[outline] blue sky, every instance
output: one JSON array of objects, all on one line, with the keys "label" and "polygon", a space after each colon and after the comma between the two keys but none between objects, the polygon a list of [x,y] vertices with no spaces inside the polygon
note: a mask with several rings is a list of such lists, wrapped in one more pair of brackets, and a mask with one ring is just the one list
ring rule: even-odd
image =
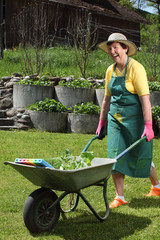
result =
[{"label": "blue sky", "polygon": [[144,10],[150,12],[151,13],[155,13],[155,9],[151,7],[146,6],[148,7],[144,8]]},{"label": "blue sky", "polygon": [[[145,1],[145,7],[143,4],[143,8],[142,6],[141,10],[147,11],[151,13],[155,13],[155,9],[152,7],[147,6],[147,3]],[[136,2],[135,7],[137,7],[137,3]]]}]

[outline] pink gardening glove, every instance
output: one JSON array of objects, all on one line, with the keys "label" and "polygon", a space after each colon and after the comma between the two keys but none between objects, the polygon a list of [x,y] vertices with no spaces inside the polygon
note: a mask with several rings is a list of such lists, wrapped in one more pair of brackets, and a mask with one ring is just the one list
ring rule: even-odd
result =
[{"label": "pink gardening glove", "polygon": [[96,135],[100,135],[100,133],[103,133],[103,129],[102,129],[106,124],[107,121],[100,119],[99,122],[98,127],[96,131]]},{"label": "pink gardening glove", "polygon": [[141,137],[142,139],[146,134],[147,140],[147,141],[151,141],[154,137],[154,134],[152,126],[152,121],[147,121],[146,120],[145,125],[144,131]]}]

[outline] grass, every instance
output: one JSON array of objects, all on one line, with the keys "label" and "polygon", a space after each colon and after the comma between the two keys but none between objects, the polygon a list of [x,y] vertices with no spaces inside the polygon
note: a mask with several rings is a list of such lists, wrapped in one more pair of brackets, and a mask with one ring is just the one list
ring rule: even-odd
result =
[{"label": "grass", "polygon": [[[72,48],[60,46],[56,46],[56,47],[48,49],[47,50],[45,56],[45,66],[43,74],[48,74],[48,73],[52,76],[58,76],[62,77],[71,76],[71,75],[76,77],[77,78],[82,77],[80,71],[80,70],[77,66],[75,59],[75,56]],[[0,78],[6,76],[12,76],[13,73],[19,73],[23,75],[24,75],[22,66],[24,66],[24,64],[22,58],[21,50],[19,48],[16,48],[12,49],[4,50],[4,58],[0,60],[0,67],[1,71],[0,74]],[[93,51],[89,54],[88,63],[86,74],[86,77],[90,77],[99,78],[99,79],[104,78],[106,69],[110,65],[111,61],[107,54],[106,54],[99,50],[94,50],[96,51]],[[36,73],[36,69],[35,72],[33,73]]]},{"label": "grass", "polygon": [[[46,158],[59,156],[66,148],[70,149],[73,155],[79,155],[93,135],[56,133],[41,132],[33,130],[28,132],[22,131],[0,131],[0,164],[0,190],[1,194],[0,201],[0,239],[17,240],[25,239],[27,240],[36,239],[47,240],[45,239],[64,240],[99,240],[97,239],[106,240],[145,240],[160,240],[159,224],[160,220],[160,197],[154,197],[148,198],[144,195],[149,192],[151,186],[149,179],[139,179],[126,177],[125,182],[125,197],[129,204],[110,211],[108,219],[101,224],[90,211],[81,199],[78,206],[74,212],[66,214],[66,218],[60,217],[58,223],[51,233],[45,233],[33,236],[27,229],[24,224],[22,214],[25,201],[30,193],[38,188],[9,166],[2,164],[6,161],[13,161],[17,158]],[[93,206],[103,215],[105,210],[104,206],[104,202],[102,198],[102,189],[94,186],[84,189],[83,192]],[[106,137],[103,141],[95,140],[88,150],[94,151],[95,157],[106,157]],[[160,164],[159,160],[160,154],[160,143],[159,139],[154,139],[154,161],[159,177],[160,175]],[[111,177],[108,182],[108,192],[107,190],[108,201],[111,202],[115,195],[115,191]]]},{"label": "grass", "polygon": [[[72,75],[76,78],[81,78],[82,76],[79,68],[76,63],[75,56],[73,48],[65,46],[60,46],[56,45],[55,47],[51,48],[45,49],[45,56],[44,60],[45,66],[44,71],[40,75],[46,75],[54,76],[67,77]],[[4,58],[0,60],[0,78],[6,76],[12,76],[13,73],[19,73],[24,76],[28,74],[23,72],[24,68],[24,62],[22,56],[21,48],[18,47],[16,48],[4,50]],[[86,78],[92,77],[96,79],[104,79],[106,70],[112,61],[109,55],[98,49],[94,49],[96,50],[90,52],[88,57],[86,71]],[[146,70],[148,76],[153,76],[147,62],[143,55],[143,52],[138,52],[133,58],[142,63]],[[33,49],[29,49],[29,53],[33,55],[32,59],[27,62],[32,64],[34,70],[33,74],[36,73],[36,66],[35,61],[36,57],[35,57]],[[43,60],[41,63],[42,64]]]},{"label": "grass", "polygon": [[[74,52],[72,47],[59,45],[56,45],[52,48],[46,48],[44,58],[38,60],[38,64],[40,63],[45,65],[43,72],[40,73],[40,76],[45,75],[64,77],[73,76],[76,78],[81,78],[82,75],[76,61]],[[37,73],[36,68],[36,60],[35,51],[30,47],[28,53],[32,55],[32,58],[24,63],[24,60],[21,48],[17,47],[16,48],[4,50],[4,55],[3,59],[0,59],[0,78],[6,76],[12,76],[13,73],[19,73],[25,76],[30,74],[24,72],[24,67],[28,62],[33,68],[32,74]],[[104,79],[106,71],[108,67],[112,62],[110,56],[104,52],[98,49],[95,49],[89,53],[87,61],[86,74],[86,78],[91,77],[95,79]],[[133,57],[143,65],[147,73],[147,76],[153,79],[152,73],[151,69],[146,60],[148,58],[152,59],[154,57],[149,53],[144,53],[140,51]],[[159,81],[159,75],[157,75],[157,81]],[[156,68],[156,67],[153,63],[153,67]]]}]

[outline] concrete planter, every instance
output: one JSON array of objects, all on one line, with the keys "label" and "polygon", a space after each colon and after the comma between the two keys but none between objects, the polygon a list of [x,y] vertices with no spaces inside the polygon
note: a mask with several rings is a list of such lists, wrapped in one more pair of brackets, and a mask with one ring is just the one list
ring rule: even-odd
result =
[{"label": "concrete planter", "polygon": [[160,105],[160,92],[158,91],[151,91],[150,93],[150,97],[151,105],[152,107],[156,105]]},{"label": "concrete planter", "polygon": [[160,119],[153,119],[153,126],[154,134],[156,137],[160,137]]},{"label": "concrete planter", "polygon": [[82,114],[68,113],[68,120],[67,131],[70,132],[77,133],[81,133],[86,134],[84,133],[91,134],[95,134],[98,125],[99,119],[99,115],[87,114]]},{"label": "concrete planter", "polygon": [[[150,93],[150,97],[151,105],[152,107],[156,105],[160,105],[160,92],[158,91],[151,91]],[[102,106],[102,102],[104,97],[105,91],[105,89],[96,89],[95,92],[96,90],[95,95],[95,97],[96,101],[95,99],[96,105],[97,105],[101,107]]]},{"label": "concrete planter", "polygon": [[102,105],[103,100],[105,92],[105,89],[95,89],[95,95],[96,101],[95,99],[95,104],[101,107]]},{"label": "concrete planter", "polygon": [[24,108],[30,105],[35,103],[36,101],[40,101],[45,99],[46,98],[53,99],[54,97],[54,87],[49,86],[33,85],[19,85],[15,84],[13,87],[13,107],[18,108]]},{"label": "concrete planter", "polygon": [[81,88],[75,88],[59,86],[55,86],[55,100],[60,102],[66,106],[67,107],[72,107],[78,103],[80,103],[85,102],[83,103],[90,102],[94,102],[95,96],[95,89]]},{"label": "concrete planter", "polygon": [[34,128],[39,129],[42,131],[55,132],[66,132],[67,126],[67,112],[60,113],[58,112],[43,112],[33,111],[29,110],[30,117],[33,124]]}]

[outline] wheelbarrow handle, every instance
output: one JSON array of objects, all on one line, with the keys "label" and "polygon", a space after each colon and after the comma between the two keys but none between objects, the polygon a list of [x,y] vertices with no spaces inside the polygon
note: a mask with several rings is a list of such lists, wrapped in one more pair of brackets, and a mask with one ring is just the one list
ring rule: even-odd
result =
[{"label": "wheelbarrow handle", "polygon": [[99,138],[103,139],[105,136],[105,134],[103,133],[99,134],[101,135],[97,135],[91,138],[83,150],[82,153],[87,151],[87,150],[91,144],[95,139],[101,139]]},{"label": "wheelbarrow handle", "polygon": [[147,140],[147,137],[145,136],[142,138],[141,138],[135,142],[122,152],[116,157],[115,158],[117,161],[119,159],[131,150],[136,146],[145,140]]}]

